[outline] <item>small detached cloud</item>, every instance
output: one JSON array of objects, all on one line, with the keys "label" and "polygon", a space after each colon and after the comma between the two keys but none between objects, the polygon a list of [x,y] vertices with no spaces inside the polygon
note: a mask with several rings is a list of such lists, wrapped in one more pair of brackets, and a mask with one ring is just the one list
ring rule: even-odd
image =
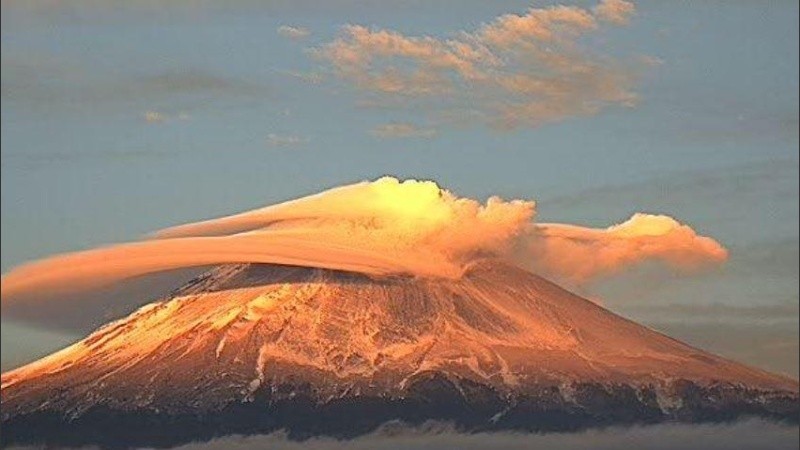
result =
[{"label": "small detached cloud", "polygon": [[188,120],[190,117],[188,113],[184,112],[180,112],[174,115],[170,115],[166,113],[158,111],[152,110],[144,112],[143,117],[144,121],[149,124],[157,124],[164,123],[171,120],[175,119],[180,120]]},{"label": "small detached cloud", "polygon": [[386,124],[380,125],[371,130],[371,134],[376,137],[385,139],[396,138],[433,138],[436,134],[436,130],[432,128],[422,128],[410,123],[388,123]]},{"label": "small detached cloud", "polygon": [[270,133],[267,138],[267,144],[271,147],[288,147],[300,145],[307,143],[309,140],[308,138],[292,135],[281,135]]},{"label": "small detached cloud", "polygon": [[307,38],[312,33],[308,29],[301,27],[289,26],[286,25],[278,27],[277,31],[278,34],[289,39],[296,40],[301,40]]},{"label": "small detached cloud", "polygon": [[644,65],[648,67],[657,67],[662,65],[666,62],[662,59],[654,56],[648,55],[642,55],[637,59]]},{"label": "small detached cloud", "polygon": [[148,123],[161,123],[166,121],[166,115],[160,112],[156,111],[148,111],[144,113],[144,120]]}]

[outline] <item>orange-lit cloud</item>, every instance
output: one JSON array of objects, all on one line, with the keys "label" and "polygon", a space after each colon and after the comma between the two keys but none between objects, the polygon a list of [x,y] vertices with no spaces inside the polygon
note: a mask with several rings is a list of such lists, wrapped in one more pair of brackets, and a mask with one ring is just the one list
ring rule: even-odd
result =
[{"label": "orange-lit cloud", "polygon": [[581,283],[596,277],[610,275],[645,261],[658,261],[680,269],[690,269],[720,263],[727,258],[727,251],[713,239],[697,235],[691,228],[665,216],[638,214],[626,222],[604,229],[595,229],[563,224],[538,224],[534,222],[535,203],[521,200],[506,201],[494,196],[484,203],[456,196],[432,182],[396,179],[387,177],[371,182],[363,182],[336,188],[303,198],[227,217],[179,226],[161,231],[148,240],[52,257],[16,268],[2,278],[2,296],[4,303],[14,296],[37,291],[71,290],[93,287],[136,276],[180,268],[243,262],[285,264],[353,271],[379,276],[394,274],[458,278],[467,264],[484,257],[501,258],[562,281]]},{"label": "orange-lit cloud", "polygon": [[562,224],[537,224],[523,252],[522,259],[530,262],[533,269],[545,275],[574,284],[581,284],[597,277],[610,275],[645,261],[658,261],[682,271],[698,269],[710,264],[724,263],[728,256],[727,250],[713,239],[699,235],[691,228],[668,216],[637,213],[626,222],[603,229],[588,228]]},{"label": "orange-lit cloud", "polygon": [[[506,253],[524,231],[534,216],[534,203],[520,200],[508,201],[493,196],[484,204],[471,199],[460,198],[430,181],[407,180],[402,182],[394,178],[385,177],[373,182],[363,182],[336,188],[311,196],[224,218],[180,226],[161,231],[154,237],[168,241],[177,238],[220,236],[241,237],[294,236],[299,239],[339,246],[368,253],[374,252],[393,262],[388,266],[380,268],[379,272],[401,272],[451,277],[460,275],[462,265],[477,256]],[[321,260],[324,255],[314,255]]]},{"label": "orange-lit cloud", "polygon": [[337,75],[365,92],[413,101],[435,110],[434,117],[454,117],[468,108],[472,117],[499,129],[538,125],[571,117],[592,114],[609,105],[632,106],[637,100],[632,88],[635,71],[612,58],[596,55],[579,45],[581,36],[601,30],[603,24],[624,25],[635,10],[633,4],[622,0],[605,0],[592,9],[568,6],[532,8],[522,14],[505,14],[471,31],[464,31],[447,38],[428,36],[408,36],[396,31],[353,25],[345,26],[337,38],[315,50],[314,54],[329,64]]},{"label": "orange-lit cloud", "polygon": [[507,14],[499,17],[481,29],[478,35],[479,39],[497,48],[510,48],[517,45],[532,44],[536,41],[553,41],[557,39],[580,34],[597,28],[597,24],[593,15],[585,9],[577,7],[555,6],[547,8],[531,8],[525,15]]}]

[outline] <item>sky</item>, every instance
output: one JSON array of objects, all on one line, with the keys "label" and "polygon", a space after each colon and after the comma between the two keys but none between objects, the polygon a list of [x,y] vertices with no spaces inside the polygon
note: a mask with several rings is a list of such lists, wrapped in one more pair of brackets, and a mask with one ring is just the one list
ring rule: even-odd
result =
[{"label": "sky", "polygon": [[[525,15],[530,7],[548,8],[556,2],[332,0],[321,5],[309,1],[215,2],[179,0],[168,5],[142,0],[124,3],[83,0],[69,3],[2,1],[2,83],[0,181],[2,188],[0,266],[4,274],[17,265],[53,254],[136,240],[155,230],[247,210],[350,183],[391,175],[399,178],[430,179],[462,196],[483,200],[493,195],[536,200],[537,221],[603,227],[624,221],[636,212],[669,214],[722,244],[730,251],[726,263],[690,276],[646,267],[573,288],[618,313],[697,346],[763,368],[798,377],[798,3],[789,1],[635,2],[635,11],[601,11],[594,2],[561,2],[564,7],[582,8],[591,18],[569,9],[541,17],[542,29],[558,31],[536,58],[523,57],[508,14]],[[83,337],[69,330],[43,327],[2,316],[2,369],[16,367]],[[463,56],[480,45],[490,46],[497,61],[483,55]]]}]

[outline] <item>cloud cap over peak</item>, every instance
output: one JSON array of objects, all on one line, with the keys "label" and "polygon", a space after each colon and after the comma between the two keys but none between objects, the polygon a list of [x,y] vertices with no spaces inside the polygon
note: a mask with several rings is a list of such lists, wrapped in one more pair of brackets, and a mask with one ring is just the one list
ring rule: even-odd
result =
[{"label": "cloud cap over peak", "polygon": [[647,261],[657,261],[684,271],[722,263],[727,257],[727,252],[719,243],[666,216],[638,214],[626,222],[603,229],[587,228],[575,225],[535,223],[535,202],[526,200],[505,200],[494,196],[483,202],[458,196],[430,181],[404,180],[384,178],[337,187],[314,195],[226,217],[169,228],[156,234],[153,239],[52,257],[16,268],[2,278],[2,299],[6,304],[19,294],[49,290],[91,288],[111,281],[170,270],[218,264],[246,262],[296,265],[359,272],[375,275],[410,274],[418,276],[458,278],[470,262],[487,257],[497,258],[548,275],[559,281],[584,282],[596,277],[608,276]]}]

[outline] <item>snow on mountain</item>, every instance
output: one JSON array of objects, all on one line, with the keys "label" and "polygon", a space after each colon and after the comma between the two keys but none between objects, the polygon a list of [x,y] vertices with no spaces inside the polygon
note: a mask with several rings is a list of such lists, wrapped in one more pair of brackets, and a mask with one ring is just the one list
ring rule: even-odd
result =
[{"label": "snow on mountain", "polygon": [[[181,441],[182,434],[158,428],[174,423],[204,431],[186,436],[261,432],[283,427],[301,434],[349,435],[372,429],[385,420],[451,420],[469,429],[507,428],[541,430],[645,421],[680,420],[721,420],[747,414],[798,420],[798,382],[751,368],[699,350],[620,317],[527,271],[491,259],[474,263],[459,280],[405,276],[377,277],[322,269],[252,264],[222,265],[175,291],[170,297],[143,307],[126,318],[107,324],[78,343],[41,360],[2,375],[3,440],[9,442],[68,442],[122,445],[97,425],[110,422],[108,430],[139,430],[135,437],[150,446]],[[51,424],[51,435],[35,432],[42,423]],[[330,418],[331,411],[346,410],[351,416]]]}]

